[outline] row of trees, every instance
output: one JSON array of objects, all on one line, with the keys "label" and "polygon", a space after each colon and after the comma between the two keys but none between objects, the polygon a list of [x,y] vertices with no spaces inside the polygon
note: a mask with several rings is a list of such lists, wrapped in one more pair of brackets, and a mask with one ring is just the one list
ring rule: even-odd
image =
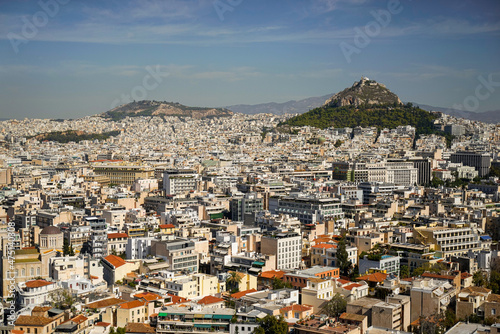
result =
[{"label": "row of trees", "polygon": [[59,131],[46,133],[42,135],[33,136],[28,138],[28,139],[36,137],[38,140],[45,141],[53,141],[61,143],[75,142],[79,142],[85,140],[105,140],[111,137],[117,136],[121,131],[113,131],[101,133],[83,133],[71,130],[67,131]]}]

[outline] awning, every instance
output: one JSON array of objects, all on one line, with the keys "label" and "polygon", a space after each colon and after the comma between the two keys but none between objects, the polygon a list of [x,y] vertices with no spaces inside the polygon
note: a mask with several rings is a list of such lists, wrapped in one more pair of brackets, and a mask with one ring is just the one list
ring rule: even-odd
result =
[{"label": "awning", "polygon": [[194,327],[201,328],[210,328],[213,326],[210,324],[194,324]]},{"label": "awning", "polygon": [[185,317],[185,319],[193,319],[194,317],[194,315],[192,314],[186,314]]},{"label": "awning", "polygon": [[228,320],[232,319],[233,316],[231,315],[222,315],[222,318],[220,319],[230,319]]},{"label": "awning", "polygon": [[213,315],[213,319],[223,319],[222,316],[223,315]]},{"label": "awning", "polygon": [[212,314],[205,314],[204,317],[206,319],[211,319],[213,317]]},{"label": "awning", "polygon": [[196,319],[200,318],[204,318],[204,314],[196,314],[195,313],[194,318],[198,318]]},{"label": "awning", "polygon": [[265,265],[265,263],[260,261],[256,261],[252,263],[252,265],[263,266]]},{"label": "awning", "polygon": [[163,317],[167,316],[167,313],[159,313],[158,315],[159,317]]}]

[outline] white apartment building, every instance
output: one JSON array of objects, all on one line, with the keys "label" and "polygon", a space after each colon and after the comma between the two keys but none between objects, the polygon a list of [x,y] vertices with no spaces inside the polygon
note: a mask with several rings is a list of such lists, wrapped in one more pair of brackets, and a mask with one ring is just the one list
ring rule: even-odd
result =
[{"label": "white apartment building", "polygon": [[177,169],[169,169],[164,172],[163,177],[163,188],[166,195],[182,194],[197,189],[197,185],[200,180],[200,176],[193,170],[185,169],[187,170]]},{"label": "white apartment building", "polygon": [[278,270],[287,269],[300,269],[302,253],[302,238],[300,234],[292,232],[287,232],[285,233],[270,234],[262,237],[261,244],[261,252],[264,254],[276,255],[276,267]]}]

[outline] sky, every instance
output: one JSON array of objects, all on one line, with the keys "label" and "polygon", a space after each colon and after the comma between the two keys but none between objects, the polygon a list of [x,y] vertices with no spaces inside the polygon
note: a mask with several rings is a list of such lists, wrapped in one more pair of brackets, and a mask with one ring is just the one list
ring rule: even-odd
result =
[{"label": "sky", "polygon": [[240,0],[140,0],[81,1],[73,0],[8,1],[0,0],[0,118],[77,118],[100,113],[133,100],[156,100],[176,102],[191,106],[210,107],[285,101],[332,94],[350,86],[363,75],[383,83],[403,100],[441,107],[480,112],[500,109],[500,1],[496,0]]}]

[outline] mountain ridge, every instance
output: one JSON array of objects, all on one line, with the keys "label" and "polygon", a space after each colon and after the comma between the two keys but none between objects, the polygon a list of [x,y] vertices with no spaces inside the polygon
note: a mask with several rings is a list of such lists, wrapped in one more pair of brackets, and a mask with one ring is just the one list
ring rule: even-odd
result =
[{"label": "mountain ridge", "polygon": [[233,115],[233,112],[225,108],[195,107],[186,106],[176,102],[172,102],[149,100],[141,100],[143,101],[132,102],[122,105],[100,114],[98,116],[105,118],[109,118],[112,120],[119,120],[128,117],[153,116],[171,116],[190,117],[195,119],[199,119],[219,117],[228,117]]}]

